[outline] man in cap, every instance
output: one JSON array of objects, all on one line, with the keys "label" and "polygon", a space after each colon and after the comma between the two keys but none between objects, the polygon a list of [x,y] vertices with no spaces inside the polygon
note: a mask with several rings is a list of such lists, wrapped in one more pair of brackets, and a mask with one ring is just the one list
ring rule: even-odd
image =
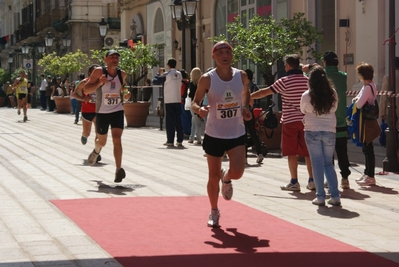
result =
[{"label": "man in cap", "polygon": [[[197,114],[202,118],[207,117],[203,147],[207,156],[208,170],[208,178],[207,189],[211,210],[208,221],[208,227],[220,227],[219,222],[220,213],[218,207],[218,197],[221,182],[221,194],[225,200],[231,200],[233,193],[232,180],[237,180],[241,178],[245,169],[245,149],[246,133],[244,121],[250,120],[252,115],[249,109],[249,90],[248,86],[249,82],[246,72],[232,67],[233,57],[232,46],[228,43],[223,41],[215,44],[212,50],[212,57],[216,64],[216,68],[202,75],[199,81],[196,93],[192,102],[192,106],[193,112]],[[222,168],[222,161],[224,153],[227,153],[229,160],[229,169]],[[200,105],[205,96],[207,93],[208,103],[205,107]]]},{"label": "man in cap", "polygon": [[348,135],[346,119],[347,104],[346,102],[347,80],[347,73],[338,70],[338,63],[339,65],[338,56],[332,51],[326,51],[322,58],[323,63],[327,76],[333,84],[338,96],[338,104],[336,112],[336,141],[335,150],[337,155],[338,161],[338,166],[339,166],[342,179],[341,180],[341,189],[349,189],[350,187],[348,177],[351,173],[349,169],[350,165],[347,152],[347,141]]},{"label": "man in cap", "polygon": [[122,163],[122,147],[121,138],[124,126],[123,90],[124,88],[126,73],[118,68],[120,54],[115,50],[109,50],[106,54],[104,61],[107,67],[98,67],[93,70],[83,90],[86,95],[88,95],[93,92],[96,92],[96,131],[97,135],[93,152],[88,157],[88,164],[93,165],[96,163],[101,150],[106,145],[109,127],[111,127],[111,132],[114,149],[113,149],[116,167],[114,182],[118,183],[122,181],[126,175],[124,169],[121,167]]}]

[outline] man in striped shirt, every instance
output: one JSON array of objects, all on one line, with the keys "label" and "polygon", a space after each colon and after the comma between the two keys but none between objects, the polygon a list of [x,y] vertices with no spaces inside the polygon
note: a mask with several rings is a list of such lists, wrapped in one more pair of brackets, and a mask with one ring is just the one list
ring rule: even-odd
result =
[{"label": "man in striped shirt", "polygon": [[281,145],[282,155],[288,157],[288,165],[291,177],[290,181],[287,185],[281,186],[281,190],[296,191],[300,191],[300,186],[298,182],[298,173],[297,169],[298,163],[297,155],[305,157],[305,159],[309,176],[307,187],[310,191],[315,189],[313,178],[312,169],[309,155],[304,138],[304,134],[303,115],[300,110],[300,102],[302,94],[308,89],[308,78],[304,76],[300,66],[299,56],[295,54],[285,56],[285,71],[287,72],[287,76],[278,79],[275,83],[268,87],[259,90],[251,94],[251,99],[259,99],[272,94],[280,94],[282,99],[282,115],[281,119],[282,127],[282,140]]}]

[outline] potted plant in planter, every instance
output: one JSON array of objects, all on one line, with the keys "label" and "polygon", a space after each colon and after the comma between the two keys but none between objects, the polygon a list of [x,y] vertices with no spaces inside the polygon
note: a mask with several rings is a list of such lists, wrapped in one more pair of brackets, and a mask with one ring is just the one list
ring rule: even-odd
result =
[{"label": "potted plant in planter", "polygon": [[[141,80],[147,76],[148,70],[159,64],[156,54],[156,51],[163,45],[151,44],[143,44],[139,41],[133,45],[135,46],[127,47],[118,47],[114,48],[120,53],[120,58],[119,67],[126,72],[127,77],[126,80],[127,84],[126,87],[130,93],[130,97],[128,101],[125,101],[124,106],[125,116],[128,127],[140,127],[145,126],[151,103],[146,101],[139,101],[139,93],[138,86]],[[104,51],[100,50],[91,50],[92,58],[102,62],[104,57]]]},{"label": "potted plant in planter", "polygon": [[[37,64],[44,67],[44,71],[53,74],[54,76],[58,76],[62,77],[62,80],[69,75],[74,72],[80,71],[91,63],[90,62],[88,55],[82,52],[79,49],[75,52],[70,52],[62,56],[58,56],[55,52],[45,55],[42,59],[41,58]],[[70,113],[72,109],[71,100],[69,95],[65,95],[63,96],[55,96],[54,99],[57,109],[57,113]]]}]

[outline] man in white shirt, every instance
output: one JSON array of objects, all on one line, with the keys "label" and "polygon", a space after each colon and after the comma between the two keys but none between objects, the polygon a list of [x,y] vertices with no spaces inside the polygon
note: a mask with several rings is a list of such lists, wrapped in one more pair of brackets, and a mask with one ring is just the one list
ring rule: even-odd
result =
[{"label": "man in white shirt", "polygon": [[40,92],[40,96],[41,110],[44,111],[47,109],[46,94],[46,88],[48,85],[47,80],[45,78],[44,74],[41,74],[40,76],[42,80],[41,83],[39,90]]},{"label": "man in white shirt", "polygon": [[160,68],[157,75],[154,77],[153,82],[154,85],[164,85],[164,99],[166,115],[166,125],[167,141],[164,145],[169,147],[174,146],[175,131],[177,134],[177,146],[182,148],[183,137],[184,139],[183,128],[181,118],[181,92],[182,76],[180,72],[176,70],[176,60],[172,58],[168,60],[167,65],[169,68],[168,72],[164,72],[164,69]]}]

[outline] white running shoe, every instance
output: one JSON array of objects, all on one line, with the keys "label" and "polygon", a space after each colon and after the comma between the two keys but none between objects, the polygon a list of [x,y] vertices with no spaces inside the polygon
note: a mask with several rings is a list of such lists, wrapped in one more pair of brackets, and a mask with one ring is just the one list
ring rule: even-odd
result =
[{"label": "white running shoe", "polygon": [[260,164],[260,162],[261,164],[264,158],[262,154],[258,154],[260,155],[257,155],[257,158],[256,163]]},{"label": "white running shoe", "polygon": [[223,169],[221,171],[221,177],[220,179],[222,183],[221,191],[222,195],[225,200],[231,200],[233,194],[233,190],[232,183],[231,181],[225,182],[224,178],[227,172],[227,170]]},{"label": "white running shoe", "polygon": [[209,214],[208,224],[207,222],[208,227],[218,228],[220,227],[219,222],[220,214],[219,210],[212,210],[210,216]]}]

